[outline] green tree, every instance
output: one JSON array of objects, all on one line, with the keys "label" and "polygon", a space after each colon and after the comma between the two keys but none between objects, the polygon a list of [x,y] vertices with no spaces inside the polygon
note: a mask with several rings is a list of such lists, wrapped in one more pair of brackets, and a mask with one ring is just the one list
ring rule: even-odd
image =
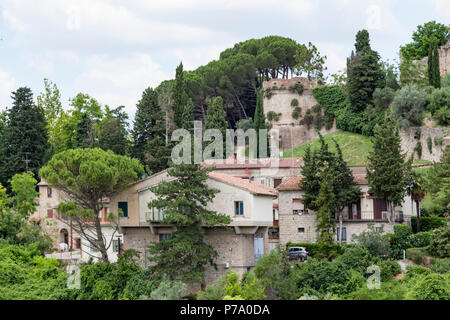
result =
[{"label": "green tree", "polygon": [[362,30],[357,33],[355,46],[356,50],[356,54],[352,53],[351,57],[347,60],[347,89],[350,102],[352,109],[356,112],[363,112],[371,102],[373,93],[377,87],[383,87],[385,83],[384,74],[380,60],[379,54],[375,51],[371,49],[369,41],[369,35],[366,30]]},{"label": "green tree", "polygon": [[320,189],[317,198],[314,202],[314,206],[318,209],[314,211],[316,220],[316,230],[319,234],[317,239],[317,243],[319,250],[319,256],[323,256],[330,259],[333,255],[334,245],[333,247],[334,242],[335,224],[336,222],[334,213],[336,212],[336,196],[334,195],[330,181],[332,180],[331,174],[325,170],[322,171],[320,182]]},{"label": "green tree", "polygon": [[13,208],[17,213],[26,218],[28,218],[31,214],[35,212],[37,207],[36,200],[39,194],[35,188],[37,181],[33,176],[32,172],[26,172],[14,175],[10,182],[11,182],[11,190],[14,196],[14,204]]},{"label": "green tree", "polygon": [[316,46],[309,42],[307,47],[306,45],[301,45],[295,57],[297,64],[294,66],[297,70],[298,74],[306,73],[308,80],[317,79],[323,79],[323,71],[327,69],[324,65],[325,64],[326,56],[321,56]]},{"label": "green tree", "polygon": [[402,59],[415,60],[419,60],[425,57],[429,52],[430,43],[435,39],[437,43],[437,46],[443,46],[447,41],[447,36],[450,31],[450,27],[443,24],[435,22],[434,20],[418,26],[416,30],[412,36],[412,42],[401,47],[400,46],[400,51]]},{"label": "green tree", "polygon": [[[222,135],[222,140],[223,152],[222,156],[225,160],[226,152],[225,148],[226,140],[227,128],[226,113],[224,109],[222,97],[219,96],[214,98],[207,101],[208,103],[207,116],[206,118],[205,129],[216,129],[220,131]],[[204,143],[207,144],[207,142]]]},{"label": "green tree", "polygon": [[447,207],[450,203],[450,151],[446,151],[443,155],[441,159],[442,164],[436,163],[423,175],[423,186],[427,195],[431,200],[432,202],[437,204],[441,207]]},{"label": "green tree", "polygon": [[[257,153],[256,157],[260,157],[263,153],[263,152],[260,148],[260,139],[261,139],[259,130],[262,129],[267,129],[266,126],[265,116],[264,111],[263,104],[262,91],[261,89],[258,93],[254,119],[253,126],[254,130],[256,131]],[[266,155],[269,155],[268,151],[268,140],[267,143]]]},{"label": "green tree", "polygon": [[[101,227],[99,215],[100,211],[104,206],[103,199],[108,198],[126,188],[128,184],[137,180],[143,174],[143,169],[138,160],[115,154],[111,151],[105,151],[98,148],[90,148],[86,149],[70,149],[57,154],[40,170],[40,174],[50,185],[66,194],[70,201],[59,203],[58,210],[72,219],[72,227],[77,232],[95,248],[100,251],[103,262],[109,263],[107,249],[112,242],[106,243]],[[118,214],[111,211],[108,218],[112,224],[117,223]]]},{"label": "green tree", "polygon": [[440,88],[441,86],[439,59],[438,47],[436,39],[432,39],[430,43],[430,45],[427,63],[428,69],[427,68],[428,73],[428,77],[429,85],[434,87],[436,88]]},{"label": "green tree", "polygon": [[149,250],[151,256],[149,260],[155,263],[151,268],[156,274],[165,275],[174,278],[182,277],[183,281],[190,282],[204,282],[206,265],[216,266],[214,261],[218,254],[211,245],[206,244],[203,240],[203,227],[209,228],[219,225],[228,224],[231,220],[227,215],[206,209],[207,204],[211,202],[219,191],[208,187],[206,183],[208,176],[208,169],[195,164],[182,164],[172,166],[168,171],[169,176],[176,179],[169,181],[164,181],[150,190],[158,197],[150,202],[147,207],[165,211],[162,222],[175,226],[175,230],[169,239],[159,242],[150,243]]},{"label": "green tree", "polygon": [[183,117],[188,100],[188,96],[186,92],[186,85],[184,80],[184,76],[183,65],[181,61],[179,65],[176,69],[175,81],[173,89],[173,100],[174,122],[178,128],[182,128],[184,120]]},{"label": "green tree", "polygon": [[369,191],[381,199],[384,199],[388,204],[388,209],[391,213],[391,217],[390,221],[393,221],[394,209],[401,204],[407,191],[407,188],[410,183],[410,174],[412,158],[405,162],[405,154],[402,153],[399,132],[398,128],[395,121],[391,115],[387,115],[382,123],[375,126],[374,145],[373,149],[369,154],[367,168],[366,168],[369,186]]},{"label": "green tree", "polygon": [[115,154],[126,155],[129,153],[129,148],[128,131],[127,129],[128,125],[127,121],[129,116],[122,110],[126,107],[122,106],[117,107],[119,108],[111,109],[106,105],[104,118],[100,121],[99,128],[100,128],[98,138],[99,147],[104,150],[112,150]]},{"label": "green tree", "polygon": [[412,86],[408,85],[399,90],[395,96],[392,102],[392,108],[401,128],[408,128],[412,126],[421,126],[423,118],[423,113],[428,102],[426,92],[418,87],[413,85]]},{"label": "green tree", "polygon": [[39,169],[43,164],[45,155],[48,148],[47,126],[44,115],[43,110],[34,104],[32,95],[32,91],[29,88],[23,87],[12,93],[13,107],[7,110],[7,125],[5,129],[5,167],[3,171],[4,175],[1,180],[5,182],[9,180],[14,174],[27,171],[27,167],[31,171],[36,175]]}]

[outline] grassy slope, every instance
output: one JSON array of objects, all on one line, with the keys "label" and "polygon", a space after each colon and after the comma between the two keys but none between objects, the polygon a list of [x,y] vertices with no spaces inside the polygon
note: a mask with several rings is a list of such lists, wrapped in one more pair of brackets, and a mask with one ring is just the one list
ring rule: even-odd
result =
[{"label": "grassy slope", "polygon": [[[372,150],[373,144],[370,138],[362,135],[343,131],[338,131],[324,136],[325,141],[327,142],[331,151],[335,151],[335,146],[332,139],[335,139],[342,149],[344,159],[348,165],[365,165],[367,160],[368,153]],[[312,149],[318,148],[320,144],[319,139],[317,139],[311,143],[307,143],[289,150],[286,150],[283,154],[283,158],[298,157],[303,157],[307,145],[312,143]]]}]

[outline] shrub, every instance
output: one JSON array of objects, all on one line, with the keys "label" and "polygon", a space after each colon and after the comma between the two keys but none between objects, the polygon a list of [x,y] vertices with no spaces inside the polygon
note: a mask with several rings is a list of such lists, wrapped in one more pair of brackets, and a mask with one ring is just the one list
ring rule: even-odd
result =
[{"label": "shrub", "polygon": [[434,115],[435,112],[441,108],[450,106],[450,87],[444,87],[442,88],[433,90],[430,97],[429,110]]},{"label": "shrub", "polygon": [[262,280],[262,284],[265,288],[264,294],[270,299],[279,299],[288,300],[297,299],[299,295],[296,285],[296,283],[291,265],[288,260],[287,252],[279,247],[274,249],[268,254],[263,256],[257,261],[254,270],[256,277]]},{"label": "shrub", "polygon": [[450,124],[450,107],[448,106],[444,106],[435,111],[433,115],[433,119],[437,121],[440,125],[446,126]]},{"label": "shrub", "polygon": [[317,113],[314,117],[314,121],[313,119],[315,129],[318,130],[320,130],[322,128],[323,124],[323,120],[324,120],[322,115],[319,113]]},{"label": "shrub", "polygon": [[395,114],[399,122],[399,125],[403,128],[408,128],[411,126],[420,126],[422,123],[422,113],[425,108],[427,104],[427,99],[426,92],[419,88],[415,86],[410,86],[408,85],[399,90],[396,95],[392,102],[392,107]]},{"label": "shrub", "polygon": [[279,121],[281,114],[282,113],[277,113],[273,111],[269,111],[267,114],[267,119],[270,121]]},{"label": "shrub", "polygon": [[[422,217],[420,219],[420,230],[421,232],[430,231],[434,229],[439,228],[447,224],[447,220],[445,217],[441,217],[434,215],[430,215],[432,216]],[[417,217],[412,215],[411,220],[411,225],[413,232],[417,232]]]},{"label": "shrub", "polygon": [[421,300],[450,300],[450,274],[446,274],[444,275],[435,273],[431,273],[422,277],[420,277],[409,293],[408,291],[407,297],[408,299]]},{"label": "shrub", "polygon": [[352,269],[361,273],[365,273],[367,267],[373,263],[373,259],[369,251],[364,247],[353,247],[345,250],[343,254],[336,258],[336,262],[342,264],[347,269]]},{"label": "shrub", "polygon": [[311,111],[315,113],[321,113],[321,110],[322,108],[320,104],[318,104],[314,105],[312,108],[311,106]]},{"label": "shrub", "polygon": [[295,107],[295,108],[292,113],[292,117],[295,119],[298,119],[300,117],[301,113],[301,108],[299,107]]},{"label": "shrub", "polygon": [[379,230],[375,229],[373,224],[368,224],[368,230],[363,232],[358,235],[354,235],[352,239],[356,240],[359,245],[367,249],[370,254],[374,256],[388,256],[390,253],[390,242],[388,238],[383,234],[383,229]]},{"label": "shrub", "polygon": [[391,242],[391,257],[397,259],[401,259],[403,256],[403,250],[405,250],[410,247],[409,238],[409,237],[412,233],[411,227],[406,225],[405,225],[398,224],[394,225],[394,235]]},{"label": "shrub", "polygon": [[309,109],[307,109],[305,113],[305,116],[300,120],[300,124],[302,125],[306,125],[308,130],[310,129],[310,127],[314,120],[314,116],[311,114],[311,110]]},{"label": "shrub", "polygon": [[270,88],[266,88],[268,89],[264,90],[264,97],[267,97],[265,98],[270,99],[272,97],[273,93],[271,89]]},{"label": "shrub", "polygon": [[381,275],[381,280],[384,281],[388,281],[395,277],[397,274],[401,273],[401,268],[399,264],[395,261],[386,260],[382,260],[376,264],[380,267]]},{"label": "shrub", "polygon": [[296,107],[300,104],[299,103],[298,99],[295,98],[291,100],[291,105],[292,107]]},{"label": "shrub", "polygon": [[431,154],[432,152],[432,148],[433,144],[431,136],[428,136],[426,142],[427,140],[427,145],[429,153]]},{"label": "shrub", "polygon": [[419,142],[418,140],[414,149],[414,152],[416,152],[419,159],[421,159],[422,155],[422,145],[420,139]]},{"label": "shrub", "polygon": [[435,136],[434,139],[434,144],[437,146],[442,146],[443,144],[443,137],[441,136]]},{"label": "shrub", "polygon": [[428,252],[433,256],[443,258],[450,257],[450,227],[444,226],[433,230],[431,235],[430,244],[428,248]]},{"label": "shrub", "polygon": [[412,261],[417,264],[422,264],[424,263],[424,259],[427,255],[427,254],[424,248],[409,248],[407,249],[406,250],[406,258]]},{"label": "shrub", "polygon": [[430,268],[432,272],[439,273],[443,274],[450,273],[450,258],[446,258],[444,259],[437,259],[431,264]]},{"label": "shrub", "polygon": [[297,83],[289,88],[291,92],[296,92],[297,94],[302,95],[302,94],[304,90],[304,88],[302,84],[301,83]]},{"label": "shrub", "polygon": [[421,232],[413,234],[410,235],[408,241],[409,241],[409,245],[415,248],[423,247],[427,247],[430,243],[431,236],[431,232],[429,231],[425,231],[427,232]]}]

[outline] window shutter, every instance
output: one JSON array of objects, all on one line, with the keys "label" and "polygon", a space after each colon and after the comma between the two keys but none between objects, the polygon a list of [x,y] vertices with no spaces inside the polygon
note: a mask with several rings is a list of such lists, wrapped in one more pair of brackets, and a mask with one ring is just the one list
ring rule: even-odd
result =
[{"label": "window shutter", "polygon": [[361,199],[358,199],[357,206],[357,218],[360,219],[361,219]]},{"label": "window shutter", "polygon": [[53,209],[47,209],[47,217],[49,218],[53,218]]},{"label": "window shutter", "polygon": [[243,202],[240,202],[240,214],[243,215],[244,213]]}]

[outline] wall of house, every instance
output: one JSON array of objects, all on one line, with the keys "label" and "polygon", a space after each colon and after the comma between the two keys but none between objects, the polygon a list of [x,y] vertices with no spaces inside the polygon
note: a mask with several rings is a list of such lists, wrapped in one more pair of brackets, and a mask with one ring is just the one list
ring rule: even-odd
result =
[{"label": "wall of house", "polygon": [[[116,231],[115,233],[115,228],[108,226],[102,225],[102,232],[106,242],[106,245],[109,246],[107,249],[108,258],[110,262],[116,262],[118,258],[118,252],[114,250],[114,246],[112,242],[114,240],[120,240],[123,244],[123,235]],[[91,257],[95,260],[101,260],[101,256],[100,252],[92,249],[91,250],[91,246],[89,242],[83,238],[81,238],[82,254],[82,261],[87,262]],[[91,232],[89,233],[93,236],[96,236]]]},{"label": "wall of house", "polygon": [[[299,122],[305,114],[306,110],[311,108],[318,103],[312,95],[311,85],[307,78],[299,77],[295,77],[290,79],[272,79],[263,83],[263,90],[271,89],[272,95],[269,99],[265,94],[263,101],[264,111],[267,120],[267,113],[271,111],[281,114],[279,121],[272,121],[272,130],[278,130],[279,132],[281,143],[280,151],[294,147],[316,139],[319,137],[313,125],[308,129],[306,125],[300,125]],[[301,116],[297,119],[292,118],[292,113],[295,107],[291,106],[291,101],[297,98],[301,112]],[[290,87],[295,85],[297,82],[301,82],[304,88],[302,95],[289,90]],[[335,122],[332,128],[327,131],[324,126],[320,131],[322,135],[336,131]]]}]

